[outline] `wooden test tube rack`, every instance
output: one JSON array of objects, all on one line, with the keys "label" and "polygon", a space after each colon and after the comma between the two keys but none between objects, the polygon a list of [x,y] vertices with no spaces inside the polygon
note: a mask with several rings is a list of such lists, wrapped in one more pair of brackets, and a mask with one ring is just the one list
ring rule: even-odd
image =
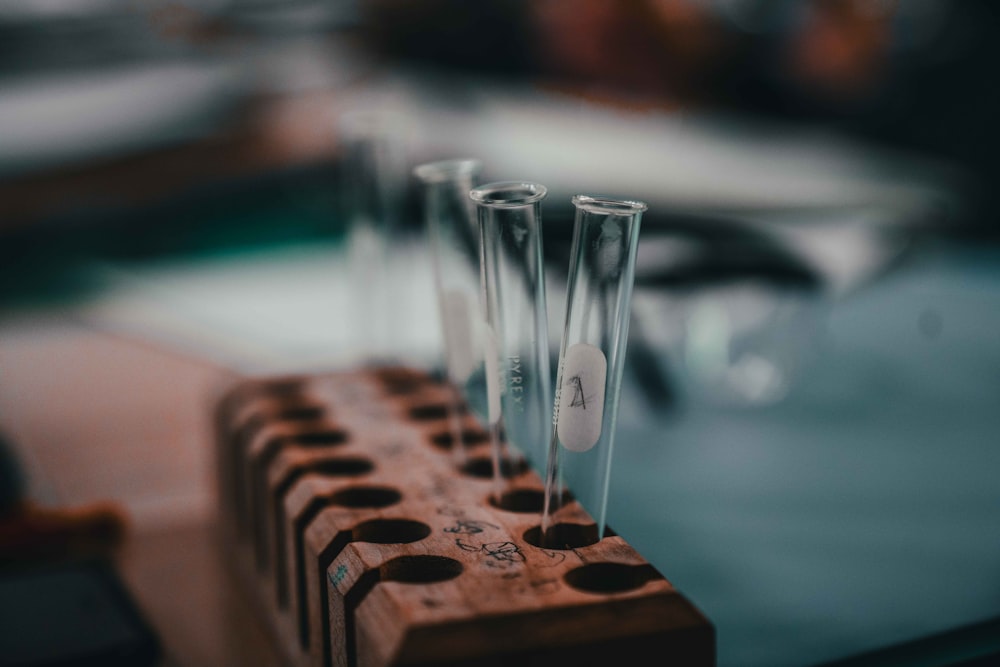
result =
[{"label": "wooden test tube rack", "polygon": [[248,379],[227,387],[214,406],[223,541],[240,583],[257,603],[291,666],[327,667],[556,665],[715,665],[715,631],[704,615],[620,536],[587,539],[594,521],[580,508],[577,523],[566,526],[566,549],[536,547],[543,497],[542,480],[531,468],[509,471],[509,489],[500,503],[493,504],[488,436],[471,414],[464,417],[467,462],[460,470],[452,456],[447,387],[419,370],[381,367],[319,375]]}]

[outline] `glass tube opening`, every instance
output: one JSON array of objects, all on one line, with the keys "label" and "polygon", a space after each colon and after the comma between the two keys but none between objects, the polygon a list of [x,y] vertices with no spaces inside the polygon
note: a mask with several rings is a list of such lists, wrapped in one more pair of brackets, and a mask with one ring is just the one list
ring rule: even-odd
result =
[{"label": "glass tube opening", "polygon": [[442,183],[467,176],[474,176],[482,170],[482,161],[471,158],[458,158],[454,159],[443,160],[422,164],[414,168],[413,173],[422,181],[429,184]]},{"label": "glass tube opening", "polygon": [[585,195],[574,195],[571,200],[573,205],[588,212],[598,214],[623,215],[632,215],[646,211],[648,207],[646,203],[634,200],[623,200],[611,198]]},{"label": "glass tube opening", "polygon": [[470,197],[479,204],[486,206],[505,208],[514,208],[534,204],[544,198],[547,193],[547,188],[541,184],[515,181],[490,183],[473,189],[470,193]]}]

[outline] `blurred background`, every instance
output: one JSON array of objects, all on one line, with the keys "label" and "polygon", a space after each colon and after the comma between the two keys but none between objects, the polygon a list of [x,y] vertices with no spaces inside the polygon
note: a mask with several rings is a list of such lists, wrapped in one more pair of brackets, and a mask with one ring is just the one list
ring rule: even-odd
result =
[{"label": "blurred background", "polygon": [[[353,320],[360,285],[347,260],[346,115],[360,110],[392,114],[403,171],[428,160],[470,156],[484,161],[484,180],[532,180],[549,187],[543,210],[552,350],[558,351],[575,193],[598,194],[646,201],[608,521],[717,624],[720,666],[983,664],[1000,650],[1000,449],[1000,200],[997,195],[1000,95],[995,76],[1000,10],[987,0],[425,0],[6,0],[0,4],[0,420],[33,498],[58,506],[115,498],[141,531],[211,519],[214,506],[202,416],[217,376],[313,371],[357,363],[360,352]],[[438,371],[443,354],[417,186],[401,176],[400,215],[385,273],[403,335],[385,344],[402,361]],[[143,599],[169,638],[179,633],[170,609],[150,596]],[[164,359],[189,365],[198,381],[177,384]],[[206,637],[192,655],[220,656]],[[139,348],[166,355],[149,366]]]}]

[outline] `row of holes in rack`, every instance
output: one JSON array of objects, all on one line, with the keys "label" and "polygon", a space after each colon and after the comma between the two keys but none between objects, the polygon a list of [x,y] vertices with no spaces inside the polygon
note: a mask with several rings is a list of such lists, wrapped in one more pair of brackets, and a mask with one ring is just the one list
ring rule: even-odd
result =
[{"label": "row of holes in rack", "polygon": [[[257,570],[274,574],[278,608],[287,609],[290,600],[285,549],[275,549],[272,563],[267,528],[261,520],[263,503],[267,502],[267,470],[286,447],[322,451],[324,455],[290,467],[274,488],[273,540],[282,545],[289,522],[283,512],[285,497],[297,482],[307,474],[339,479],[362,477],[376,470],[376,462],[364,456],[337,454],[337,449],[352,440],[349,431],[333,426],[326,406],[308,396],[308,378],[292,377],[247,382],[230,392],[217,407],[216,419],[221,448],[220,491],[235,520],[238,538],[251,543]],[[386,508],[402,501],[402,493],[390,487],[357,484],[315,499],[292,521],[296,560],[303,560],[303,536],[311,521],[326,507]],[[596,593],[614,593],[637,589],[651,579],[662,576],[652,567],[611,563],[591,563],[566,572],[564,582],[575,589]],[[450,558],[434,556],[404,556],[388,562],[373,576],[379,581],[430,583],[460,576],[462,564]],[[430,535],[430,527],[421,521],[408,519],[376,519],[356,524],[340,548],[351,542],[406,544],[420,541]],[[431,425],[428,444],[446,455],[456,443],[447,423],[450,407],[443,402],[415,404],[407,408],[408,419]],[[481,428],[465,428],[460,446],[467,448],[468,455],[460,473],[479,480],[492,478],[493,465],[489,450],[489,434]],[[391,368],[374,372],[386,396],[394,397],[415,394],[441,381],[417,371]],[[544,494],[540,488],[515,488],[488,503],[500,511],[541,514]],[[570,550],[598,542],[594,525],[562,524],[555,527],[558,542]],[[289,434],[269,439],[249,467],[249,480],[243,463],[249,443],[266,427],[278,424],[289,425]],[[301,649],[310,650],[306,609],[298,609]],[[305,605],[305,563],[297,563],[299,605]],[[541,548],[540,525],[533,525],[521,537],[527,543]],[[522,460],[502,471],[510,479],[532,472]]]}]

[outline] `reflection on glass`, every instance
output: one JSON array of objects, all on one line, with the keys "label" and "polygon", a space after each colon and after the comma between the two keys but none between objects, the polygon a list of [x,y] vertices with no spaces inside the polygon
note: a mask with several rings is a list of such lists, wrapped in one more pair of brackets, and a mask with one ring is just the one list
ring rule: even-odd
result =
[{"label": "reflection on glass", "polygon": [[444,359],[448,379],[454,394],[450,417],[451,443],[455,464],[461,467],[466,461],[462,423],[465,404],[485,423],[486,419],[484,373],[480,339],[482,323],[480,305],[479,232],[474,205],[468,194],[476,185],[483,166],[480,161],[473,159],[452,159],[418,165],[413,172],[422,185],[424,215],[433,259],[433,266],[444,345]]},{"label": "reflection on glass", "polygon": [[716,402],[743,405],[771,405],[783,399],[796,378],[808,344],[814,335],[817,308],[811,304],[813,288],[808,285],[767,283],[749,279],[707,287],[689,296],[673,295],[684,327],[679,341],[680,369],[692,394]]},{"label": "reflection on glass", "polygon": [[569,494],[596,520],[598,539],[605,537],[607,498],[621,384],[625,362],[636,254],[642,214],[648,207],[642,202],[577,195],[572,200],[576,208],[568,282],[567,306],[557,374],[555,406],[545,476],[545,496],[541,528],[543,545],[560,549],[557,527],[562,509],[569,504]]},{"label": "reflection on glass", "polygon": [[351,270],[355,320],[351,324],[357,336],[356,344],[368,364],[387,364],[395,362],[401,346],[393,337],[399,333],[399,323],[393,320],[400,310],[393,307],[393,290],[400,285],[392,270],[400,234],[407,177],[404,133],[401,119],[392,114],[383,114],[373,111],[355,111],[343,115],[339,125],[342,161],[341,191],[348,234],[348,259]]},{"label": "reflection on glass", "polygon": [[480,186],[469,193],[477,207],[481,239],[482,295],[486,324],[484,348],[488,395],[488,418],[493,446],[494,496],[499,501],[505,472],[517,470],[522,460],[539,472],[543,466],[551,407],[551,370],[548,353],[547,311],[542,253],[542,237],[540,203],[547,194],[546,188],[538,183],[499,182]]}]

